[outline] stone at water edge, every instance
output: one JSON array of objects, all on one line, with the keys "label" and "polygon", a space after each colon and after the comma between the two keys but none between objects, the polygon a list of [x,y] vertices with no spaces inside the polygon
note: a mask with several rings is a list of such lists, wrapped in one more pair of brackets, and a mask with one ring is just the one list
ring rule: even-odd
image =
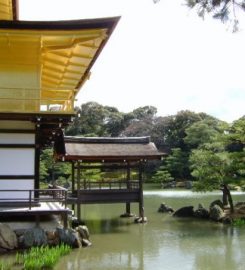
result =
[{"label": "stone at water edge", "polygon": [[79,234],[82,239],[86,239],[89,240],[90,234],[89,235],[89,231],[87,227],[88,226],[82,225],[81,225],[77,227],[76,230]]},{"label": "stone at water edge", "polygon": [[160,207],[158,208],[158,212],[163,213],[173,213],[174,212],[173,208],[168,206],[164,203],[161,203]]},{"label": "stone at water edge", "polygon": [[26,230],[23,236],[23,244],[25,248],[29,248],[35,246],[46,246],[48,242],[47,236],[44,230],[45,229],[43,229],[39,227],[37,227],[30,229]]},{"label": "stone at water edge", "polygon": [[192,206],[188,206],[180,208],[173,213],[173,216],[176,217],[192,217],[194,216],[194,212],[193,208],[195,207]]},{"label": "stone at water edge", "polygon": [[17,248],[18,244],[17,239],[17,237],[14,231],[12,231],[10,227],[6,224],[0,223],[0,248],[7,250],[12,250],[16,248]]},{"label": "stone at water edge", "polygon": [[55,228],[59,238],[59,242],[62,243],[66,244],[74,248],[78,248],[81,247],[82,244],[81,243],[78,232],[72,229]]},{"label": "stone at water edge", "polygon": [[82,241],[82,244],[83,247],[88,247],[92,245],[92,243],[87,239],[82,239],[81,243]]},{"label": "stone at water edge", "polygon": [[211,209],[214,205],[218,205],[220,208],[224,209],[224,206],[222,201],[218,199],[219,200],[215,200],[210,204],[209,208]]},{"label": "stone at water edge", "polygon": [[46,233],[47,237],[48,245],[52,246],[56,246],[59,245],[59,237],[57,231],[47,231]]},{"label": "stone at water edge", "polygon": [[221,221],[222,219],[225,215],[223,210],[220,206],[216,205],[215,205],[211,208],[210,209],[210,219],[214,220],[215,221]]},{"label": "stone at water edge", "polygon": [[208,219],[209,217],[209,211],[207,209],[206,210],[202,204],[199,204],[197,210],[194,211],[194,216],[198,218],[204,219]]}]

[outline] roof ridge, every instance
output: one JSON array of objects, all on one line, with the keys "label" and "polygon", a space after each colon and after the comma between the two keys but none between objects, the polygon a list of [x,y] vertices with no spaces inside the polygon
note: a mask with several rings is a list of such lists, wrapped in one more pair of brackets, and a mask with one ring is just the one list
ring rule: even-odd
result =
[{"label": "roof ridge", "polygon": [[136,144],[139,143],[150,143],[150,136],[140,137],[79,137],[69,136],[65,136],[64,139],[66,143],[119,143],[123,144],[132,143]]}]

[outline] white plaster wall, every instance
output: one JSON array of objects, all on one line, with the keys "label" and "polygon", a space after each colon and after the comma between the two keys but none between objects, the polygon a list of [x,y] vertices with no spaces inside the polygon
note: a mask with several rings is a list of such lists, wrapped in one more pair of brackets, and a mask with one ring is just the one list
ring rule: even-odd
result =
[{"label": "white plaster wall", "polygon": [[2,180],[1,178],[0,183],[0,201],[1,203],[1,199],[15,199],[13,198],[20,199],[28,199],[29,197],[29,193],[28,191],[20,192],[1,192],[1,190],[9,190],[13,189],[24,190],[34,189],[34,179],[26,179],[8,180]]},{"label": "white plaster wall", "polygon": [[34,175],[35,152],[35,149],[17,149],[7,148],[4,148],[0,149],[0,175]]},{"label": "white plaster wall", "polygon": [[17,133],[19,134],[11,133],[0,133],[0,144],[34,144],[35,142],[35,134],[29,134]]}]

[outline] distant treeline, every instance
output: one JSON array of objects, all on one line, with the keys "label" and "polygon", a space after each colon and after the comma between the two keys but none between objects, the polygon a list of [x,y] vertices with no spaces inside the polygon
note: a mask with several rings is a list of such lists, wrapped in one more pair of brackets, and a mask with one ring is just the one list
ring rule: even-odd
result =
[{"label": "distant treeline", "polygon": [[[157,109],[153,106],[148,106],[140,107],[128,113],[120,112],[116,107],[104,106],[95,102],[88,102],[76,108],[76,116],[73,122],[65,131],[65,135],[74,136],[83,136],[87,137],[100,136],[116,137],[121,136],[150,136],[152,141],[155,143],[159,150],[167,153],[168,157],[161,162],[150,162],[146,168],[146,180],[161,182],[174,180],[206,179],[198,183],[205,183],[205,187],[214,187],[204,182],[209,178],[208,182],[216,185],[226,179],[238,179],[242,181],[245,175],[244,158],[245,130],[245,116],[244,116],[230,124],[205,113],[197,113],[187,110],[179,111],[176,115],[162,116],[157,116]],[[218,172],[210,169],[216,166],[225,168]]]}]

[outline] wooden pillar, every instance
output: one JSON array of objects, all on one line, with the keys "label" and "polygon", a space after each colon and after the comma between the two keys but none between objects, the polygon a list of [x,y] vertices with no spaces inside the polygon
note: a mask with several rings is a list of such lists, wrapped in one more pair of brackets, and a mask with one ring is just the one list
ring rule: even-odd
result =
[{"label": "wooden pillar", "polygon": [[81,189],[80,182],[80,163],[78,160],[77,165],[77,217],[80,221],[81,217],[80,201],[80,187]]},{"label": "wooden pillar", "polygon": [[68,227],[68,214],[66,213],[64,213],[62,214],[63,222],[64,229],[67,229]]},{"label": "wooden pillar", "polygon": [[[130,164],[131,163],[127,162],[127,180],[126,178],[127,184],[127,188],[129,191],[130,187],[130,181],[131,175]],[[130,215],[131,213],[131,209],[130,204],[128,201],[126,204],[126,214]]]},{"label": "wooden pillar", "polygon": [[140,161],[139,166],[139,217],[143,219],[141,220],[144,221],[144,209],[143,192],[143,166],[142,161]]},{"label": "wooden pillar", "polygon": [[[72,167],[72,175],[71,173],[72,181],[72,188],[71,186],[72,190],[72,195],[74,195],[75,187],[75,166],[74,162],[71,163]],[[72,209],[74,212],[75,207],[75,205],[73,202],[72,204]]]},{"label": "wooden pillar", "polygon": [[[39,179],[40,161],[40,138],[39,140],[40,134],[40,128],[39,123],[37,126],[36,124],[35,139],[35,172],[34,185],[34,189],[39,189],[40,187]],[[35,198],[39,197],[39,193],[37,192],[35,192],[34,195]]]}]

